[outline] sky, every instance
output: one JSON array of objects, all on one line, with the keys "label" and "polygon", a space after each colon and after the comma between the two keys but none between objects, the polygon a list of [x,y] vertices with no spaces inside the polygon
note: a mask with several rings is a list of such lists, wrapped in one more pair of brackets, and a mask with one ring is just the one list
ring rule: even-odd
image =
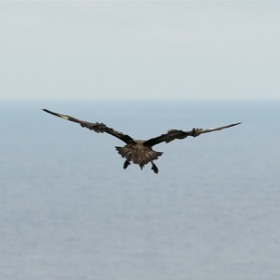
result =
[{"label": "sky", "polygon": [[82,99],[86,100],[159,99],[171,100],[176,99],[222,100],[241,99],[280,99],[280,93],[280,2],[271,1],[204,1],[200,2],[186,1],[0,1],[0,100],[73,100]]}]

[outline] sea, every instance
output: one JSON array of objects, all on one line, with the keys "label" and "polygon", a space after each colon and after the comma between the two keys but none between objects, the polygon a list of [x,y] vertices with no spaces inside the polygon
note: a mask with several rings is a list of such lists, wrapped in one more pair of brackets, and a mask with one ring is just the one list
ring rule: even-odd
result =
[{"label": "sea", "polygon": [[[1,123],[0,128],[1,155],[0,160],[0,279],[7,280],[201,280],[280,280],[280,101],[251,100],[227,101],[79,101],[49,101],[1,101],[0,106]],[[209,128],[239,122],[243,123],[225,130],[157,145],[153,149],[165,153],[155,162],[160,170],[156,175],[148,164],[142,171],[136,164],[123,169],[124,159],[115,151],[115,146],[122,146],[122,141],[107,134],[98,134],[73,123],[42,112],[42,108],[69,115],[84,120],[104,123],[137,139],[148,139],[162,134],[171,129]]]}]

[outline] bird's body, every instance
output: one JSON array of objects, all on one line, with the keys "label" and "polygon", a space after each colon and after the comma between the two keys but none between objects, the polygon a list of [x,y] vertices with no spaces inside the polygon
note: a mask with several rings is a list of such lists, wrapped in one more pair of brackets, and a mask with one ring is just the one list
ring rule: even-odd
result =
[{"label": "bird's body", "polygon": [[97,122],[93,123],[80,120],[67,115],[65,115],[53,112],[43,108],[43,111],[64,119],[74,122],[79,123],[83,127],[87,128],[94,131],[98,133],[106,133],[116,137],[127,144],[123,147],[116,146],[116,149],[121,156],[126,159],[123,166],[125,170],[131,162],[140,166],[141,170],[147,163],[151,162],[152,166],[152,170],[157,174],[159,170],[153,161],[159,159],[157,158],[164,153],[155,151],[152,148],[153,146],[158,144],[164,142],[168,143],[176,139],[183,139],[189,136],[196,137],[203,133],[207,133],[220,130],[238,125],[241,123],[236,123],[225,126],[215,128],[205,129],[193,129],[189,131],[186,131],[174,129],[169,130],[168,132],[157,137],[146,140],[136,140],[128,135],[121,132],[115,130],[107,126],[103,123],[99,123]]},{"label": "bird's body", "polygon": [[158,152],[153,150],[152,147],[145,145],[145,141],[139,140],[134,140],[133,142],[128,144],[123,147],[118,147],[117,145],[116,149],[121,156],[126,159],[126,160],[125,164],[129,165],[130,162],[137,164],[141,167],[141,170],[147,163],[152,162],[164,153]]}]

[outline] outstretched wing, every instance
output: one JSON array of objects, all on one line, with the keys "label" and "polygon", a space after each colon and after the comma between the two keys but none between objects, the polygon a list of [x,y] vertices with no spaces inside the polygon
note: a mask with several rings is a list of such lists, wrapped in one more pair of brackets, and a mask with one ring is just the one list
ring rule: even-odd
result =
[{"label": "outstretched wing", "polygon": [[167,133],[154,138],[152,138],[144,142],[145,147],[146,146],[153,146],[163,142],[169,143],[170,142],[177,139],[183,139],[189,136],[196,137],[202,134],[211,132],[221,130],[235,126],[240,124],[241,122],[233,124],[215,128],[203,129],[195,129],[195,128],[190,131],[186,131],[174,129],[169,130]]},{"label": "outstretched wing", "polygon": [[104,133],[104,132],[116,137],[124,142],[128,144],[129,143],[133,141],[135,141],[128,135],[126,135],[121,132],[117,131],[112,128],[108,127],[103,123],[97,123],[99,122],[92,123],[77,119],[68,115],[65,115],[53,112],[46,109],[41,109],[44,111],[55,116],[74,122],[78,123],[83,127],[87,128],[94,131],[98,133]]}]

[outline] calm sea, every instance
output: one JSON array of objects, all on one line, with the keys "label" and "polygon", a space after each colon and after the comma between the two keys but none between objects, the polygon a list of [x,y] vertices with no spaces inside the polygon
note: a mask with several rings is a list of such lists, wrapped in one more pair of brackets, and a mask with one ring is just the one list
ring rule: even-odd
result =
[{"label": "calm sea", "polygon": [[[0,164],[0,279],[23,280],[212,280],[280,280],[280,102],[263,101],[205,102],[200,101],[146,102],[92,102],[43,102],[1,102],[0,107],[1,124],[0,129],[1,155]],[[127,170],[122,170],[123,160],[113,148],[123,143],[109,135],[94,133],[75,124],[44,113],[40,108],[46,108],[86,120],[103,122],[138,139],[147,139],[161,134],[172,128],[188,130],[194,127],[205,128],[243,121],[242,125],[222,131],[157,146],[154,149],[165,153],[156,163],[160,170],[158,175],[154,174],[147,165],[142,172],[137,165],[130,165]]]}]

